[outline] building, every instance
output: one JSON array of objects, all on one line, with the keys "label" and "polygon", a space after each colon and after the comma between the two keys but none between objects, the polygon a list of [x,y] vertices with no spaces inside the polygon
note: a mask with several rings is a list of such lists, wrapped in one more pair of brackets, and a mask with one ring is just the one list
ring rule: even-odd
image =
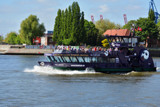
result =
[{"label": "building", "polygon": [[53,31],[49,31],[45,34],[43,34],[45,35],[41,37],[41,45],[46,45],[44,46],[50,45],[54,45],[55,44],[52,39],[53,33]]}]

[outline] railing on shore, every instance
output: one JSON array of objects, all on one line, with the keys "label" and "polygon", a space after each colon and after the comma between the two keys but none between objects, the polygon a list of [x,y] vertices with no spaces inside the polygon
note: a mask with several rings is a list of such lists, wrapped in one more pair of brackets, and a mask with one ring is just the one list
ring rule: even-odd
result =
[{"label": "railing on shore", "polygon": [[17,45],[9,47],[12,48],[19,48],[32,49],[54,49],[55,46],[53,45],[46,46],[44,45]]}]

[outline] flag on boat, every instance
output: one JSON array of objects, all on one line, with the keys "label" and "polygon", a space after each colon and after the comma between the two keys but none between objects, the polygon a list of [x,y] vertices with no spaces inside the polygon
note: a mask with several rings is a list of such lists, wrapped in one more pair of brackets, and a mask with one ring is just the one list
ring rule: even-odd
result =
[{"label": "flag on boat", "polygon": [[138,31],[142,31],[142,28],[138,26],[138,30],[137,28]]}]

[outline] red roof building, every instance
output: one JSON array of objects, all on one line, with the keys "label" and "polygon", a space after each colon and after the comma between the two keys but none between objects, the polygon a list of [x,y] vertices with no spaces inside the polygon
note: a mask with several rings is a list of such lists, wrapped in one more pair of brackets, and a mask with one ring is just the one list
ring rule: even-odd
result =
[{"label": "red roof building", "polygon": [[115,35],[120,36],[129,36],[130,34],[130,30],[126,29],[114,29],[110,30],[107,30],[104,34],[103,32],[104,37],[105,35],[112,36],[117,36]]}]

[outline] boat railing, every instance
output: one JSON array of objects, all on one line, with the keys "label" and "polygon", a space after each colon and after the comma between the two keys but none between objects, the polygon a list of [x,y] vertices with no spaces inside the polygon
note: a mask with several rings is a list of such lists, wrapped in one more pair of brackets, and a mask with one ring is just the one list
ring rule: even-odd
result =
[{"label": "boat railing", "polygon": [[75,54],[73,53],[77,54],[78,52],[78,54],[89,53],[104,53],[106,51],[104,51],[100,50],[102,51],[98,50],[97,51],[89,50],[79,50],[81,49],[75,50],[77,49],[73,50],[69,50],[61,49],[57,49],[52,53],[68,53]]}]

